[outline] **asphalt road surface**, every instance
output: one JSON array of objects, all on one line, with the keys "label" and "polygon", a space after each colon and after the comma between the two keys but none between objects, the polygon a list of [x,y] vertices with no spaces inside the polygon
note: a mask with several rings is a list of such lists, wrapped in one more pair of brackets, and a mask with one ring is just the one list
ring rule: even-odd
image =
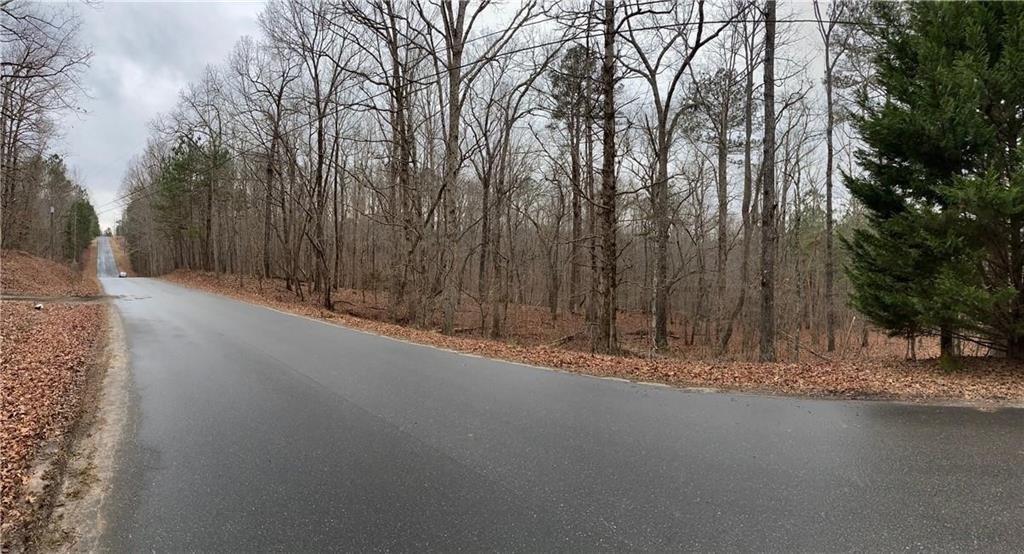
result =
[{"label": "asphalt road surface", "polygon": [[467,551],[720,550],[736,551],[1017,550],[1024,546],[1024,410],[913,406],[879,402],[824,401],[691,392],[562,373],[461,355],[353,331],[149,279],[117,279],[106,241],[102,242],[99,265],[107,293],[117,295],[129,346],[133,381],[133,410],[113,492],[106,503],[104,547],[115,551],[303,551],[316,550]]}]

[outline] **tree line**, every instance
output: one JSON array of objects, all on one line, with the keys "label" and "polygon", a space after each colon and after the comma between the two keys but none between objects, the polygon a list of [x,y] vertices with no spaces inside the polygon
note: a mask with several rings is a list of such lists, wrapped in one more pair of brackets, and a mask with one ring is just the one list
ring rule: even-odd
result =
[{"label": "tree line", "polygon": [[[127,236],[135,270],[154,275],[182,268],[282,279],[292,292],[332,310],[338,288],[372,291],[387,298],[387,319],[454,332],[458,310],[469,310],[492,338],[506,335],[510,305],[545,305],[552,319],[577,315],[594,352],[619,351],[617,316],[623,310],[650,315],[650,351],[668,351],[671,339],[718,354],[740,352],[767,362],[811,347],[829,352],[867,342],[867,318],[885,330],[910,337],[954,331],[959,341],[980,339],[992,348],[1016,352],[982,325],[965,326],[953,317],[897,325],[870,296],[897,293],[878,286],[887,265],[868,258],[883,251],[864,244],[883,236],[879,208],[863,190],[886,185],[891,196],[904,193],[879,169],[893,163],[872,127],[892,103],[913,113],[915,104],[897,94],[887,60],[924,36],[916,14],[968,8],[847,2],[815,3],[811,15],[772,1],[643,0],[566,3],[427,2],[274,0],[260,15],[261,35],[241,38],[229,58],[186,87],[176,108],[156,120],[150,142],[128,170],[120,198],[100,210],[123,209],[119,232]],[[956,185],[951,171],[937,188]],[[903,135],[903,145],[923,146]]]},{"label": "tree line", "polygon": [[80,252],[99,232],[97,216],[83,185],[78,183],[62,158],[50,149],[59,132],[58,118],[77,110],[76,99],[80,89],[80,77],[91,56],[90,51],[81,45],[79,38],[80,22],[76,12],[69,7],[8,0],[0,3],[0,213],[0,246],[5,249],[15,248],[56,259],[77,260]]}]

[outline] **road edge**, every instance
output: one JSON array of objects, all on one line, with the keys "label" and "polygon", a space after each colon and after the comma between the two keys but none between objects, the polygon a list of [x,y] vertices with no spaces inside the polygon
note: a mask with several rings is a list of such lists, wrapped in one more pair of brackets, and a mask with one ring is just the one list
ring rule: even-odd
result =
[{"label": "road edge", "polygon": [[117,460],[127,428],[131,380],[125,334],[119,310],[112,304],[108,303],[107,333],[101,365],[106,368],[93,398],[94,406],[83,421],[83,428],[70,450],[64,479],[57,493],[56,508],[51,517],[45,536],[53,550],[63,552],[98,551],[100,538],[105,530],[104,506],[111,490],[117,467]]},{"label": "road edge", "polygon": [[715,394],[735,396],[834,402],[865,403],[883,403],[921,407],[961,408],[989,412],[1006,409],[1015,410],[1024,409],[1024,402],[993,400],[971,400],[947,398],[907,398],[863,395],[852,397],[833,395],[824,395],[785,393],[767,389],[733,389],[694,385],[685,386],[655,381],[640,380],[562,368],[538,365],[513,359],[488,356],[395,336],[347,325],[333,318],[321,318],[272,306],[231,295],[186,285],[161,277],[154,278],[165,284],[255,307],[266,309],[277,313],[409,345],[428,348],[448,353],[491,361],[516,365],[537,370],[571,375],[638,386],[654,387],[689,394]]}]

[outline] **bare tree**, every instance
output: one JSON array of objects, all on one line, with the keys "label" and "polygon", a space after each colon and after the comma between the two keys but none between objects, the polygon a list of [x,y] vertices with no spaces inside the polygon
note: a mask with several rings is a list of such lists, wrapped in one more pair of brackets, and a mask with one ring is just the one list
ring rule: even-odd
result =
[{"label": "bare tree", "polygon": [[[630,71],[642,77],[650,89],[654,113],[653,135],[651,139],[657,163],[657,169],[650,187],[656,254],[653,304],[654,308],[653,325],[656,349],[664,351],[668,345],[667,328],[669,288],[669,257],[668,253],[670,214],[668,158],[680,117],[689,107],[675,104],[682,92],[682,81],[699,50],[720,35],[731,24],[734,14],[706,29],[706,4],[703,0],[681,3],[675,0],[663,11],[655,9],[643,18],[626,17],[626,40],[633,48],[635,59],[624,64]],[[652,34],[654,44],[641,38],[639,28],[646,30],[639,22],[646,20],[649,25],[659,24]],[[665,17],[671,18],[668,24],[658,21]],[[637,7],[636,13],[645,12],[643,8]]]},{"label": "bare tree", "polygon": [[840,30],[840,21],[848,12],[849,2],[843,1],[830,2],[823,16],[819,0],[815,0],[813,4],[819,33],[823,42],[824,50],[824,81],[826,104],[826,123],[825,132],[826,154],[825,176],[826,192],[826,229],[825,290],[827,317],[826,322],[827,350],[832,353],[835,349],[835,333],[836,321],[834,293],[834,272],[835,256],[833,251],[834,231],[833,198],[834,144],[835,113],[834,80],[836,67],[845,52],[852,32]]},{"label": "bare tree", "polygon": [[775,347],[775,263],[777,236],[775,176],[775,66],[776,0],[767,0],[765,9],[764,68],[764,138],[762,162],[761,261],[761,302],[759,359],[763,362],[774,361],[776,356]]},{"label": "bare tree", "polygon": [[81,72],[91,58],[91,51],[80,44],[80,20],[72,8],[9,0],[0,3],[0,208],[4,215],[0,229],[0,244],[5,248],[24,246],[37,211],[35,207],[38,180],[30,178],[31,160],[43,160],[51,140],[58,130],[55,120],[59,113],[75,110]]},{"label": "bare tree", "polygon": [[694,91],[698,108],[707,120],[710,129],[708,140],[714,147],[717,202],[715,277],[715,316],[716,322],[715,337],[722,342],[724,333],[731,333],[731,321],[726,311],[727,299],[726,289],[729,254],[732,235],[729,226],[729,157],[735,143],[731,135],[743,118],[743,113],[739,108],[742,104],[741,75],[737,68],[741,36],[734,28],[714,50],[717,60],[713,71],[703,75],[700,79],[694,78]]},{"label": "bare tree", "polygon": [[260,47],[253,40],[243,38],[234,51],[230,65],[236,77],[236,94],[239,104],[236,116],[241,126],[249,131],[249,136],[265,154],[265,168],[263,172],[263,187],[261,263],[263,277],[268,278],[275,274],[272,266],[273,206],[278,196],[275,183],[281,178],[280,157],[284,119],[286,115],[285,92],[299,75],[296,65],[291,59]]},{"label": "bare tree", "polygon": [[307,187],[307,193],[311,200],[311,208],[306,215],[311,221],[312,230],[306,231],[319,265],[314,278],[315,286],[321,293],[321,305],[327,309],[332,309],[333,271],[329,263],[332,253],[328,247],[325,229],[327,210],[331,187],[329,176],[331,159],[328,144],[331,127],[330,117],[339,117],[339,92],[345,80],[346,73],[342,58],[346,50],[346,35],[332,32],[331,16],[334,11],[329,4],[322,2],[305,3],[299,0],[289,0],[270,4],[268,13],[262,20],[272,40],[283,48],[289,49],[300,61],[305,74],[314,129],[313,168]]},{"label": "bare tree", "polygon": [[[807,112],[807,64],[785,39],[785,22],[775,21],[769,41],[761,27],[764,12],[741,0],[707,3],[702,0],[597,2],[550,16],[535,3],[506,6],[460,2],[370,0],[277,0],[264,10],[262,37],[240,42],[228,63],[192,84],[125,181],[125,228],[137,244],[131,249],[147,272],[158,273],[181,267],[254,278],[263,286],[281,284],[299,298],[340,311],[454,333],[517,340],[559,330],[558,344],[604,352],[645,349],[727,357],[758,357],[757,336],[772,345],[773,333],[825,331],[827,293],[823,292],[826,195],[817,191],[815,165],[822,128]],[[749,302],[760,246],[762,311]],[[797,356],[803,344],[764,357]],[[850,308],[836,303],[837,319],[851,320]],[[770,52],[764,79],[753,77]],[[838,274],[833,293],[841,295],[846,283]]]},{"label": "bare tree", "polygon": [[740,24],[738,32],[742,41],[744,85],[743,92],[743,120],[744,124],[743,143],[743,186],[741,202],[742,248],[738,299],[719,338],[718,353],[723,355],[728,348],[732,336],[735,323],[744,309],[749,286],[750,253],[753,240],[753,228],[752,207],[756,206],[755,195],[760,187],[760,182],[755,184],[753,175],[754,107],[754,72],[760,61],[763,44],[757,40],[757,31],[762,21],[759,17],[762,13],[760,9],[748,9],[749,20],[745,20]]},{"label": "bare tree", "polygon": [[466,102],[467,92],[482,72],[513,39],[522,26],[540,14],[537,2],[532,0],[521,4],[507,25],[472,60],[464,60],[468,41],[480,16],[491,4],[486,0],[471,9],[468,0],[453,2],[441,2],[433,7],[440,12],[441,25],[437,26],[427,7],[419,2],[413,3],[427,28],[441,37],[443,48],[436,50],[439,65],[444,69],[437,74],[446,80],[445,98],[447,114],[444,123],[444,152],[442,178],[439,196],[444,201],[446,216],[445,224],[447,233],[445,242],[447,249],[443,265],[443,332],[450,335],[454,329],[454,320],[460,293],[456,271],[455,251],[461,231],[457,223],[457,205],[454,198],[456,184],[464,159],[460,146],[463,108]]}]

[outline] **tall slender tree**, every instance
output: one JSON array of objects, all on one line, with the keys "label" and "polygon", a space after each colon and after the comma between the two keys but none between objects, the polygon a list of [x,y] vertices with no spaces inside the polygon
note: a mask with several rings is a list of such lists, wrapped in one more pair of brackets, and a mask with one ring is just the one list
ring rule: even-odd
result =
[{"label": "tall slender tree", "polygon": [[761,272],[760,277],[761,299],[759,359],[763,362],[774,361],[776,356],[775,347],[775,263],[777,243],[777,226],[776,213],[777,205],[775,185],[775,79],[776,0],[767,0],[764,15],[765,35],[764,40],[763,83],[764,105],[764,132],[763,151],[761,168],[762,178],[761,198],[762,202],[761,217]]},{"label": "tall slender tree", "polygon": [[830,1],[823,15],[820,1],[815,0],[813,4],[819,33],[823,43],[824,53],[824,83],[826,103],[826,115],[825,138],[826,150],[825,173],[826,197],[825,268],[826,327],[827,351],[831,352],[835,351],[835,332],[836,322],[834,288],[835,272],[833,194],[835,155],[834,138],[836,117],[835,96],[835,80],[836,68],[845,52],[849,39],[853,33],[853,29],[841,27],[841,19],[849,13],[849,1]]}]

